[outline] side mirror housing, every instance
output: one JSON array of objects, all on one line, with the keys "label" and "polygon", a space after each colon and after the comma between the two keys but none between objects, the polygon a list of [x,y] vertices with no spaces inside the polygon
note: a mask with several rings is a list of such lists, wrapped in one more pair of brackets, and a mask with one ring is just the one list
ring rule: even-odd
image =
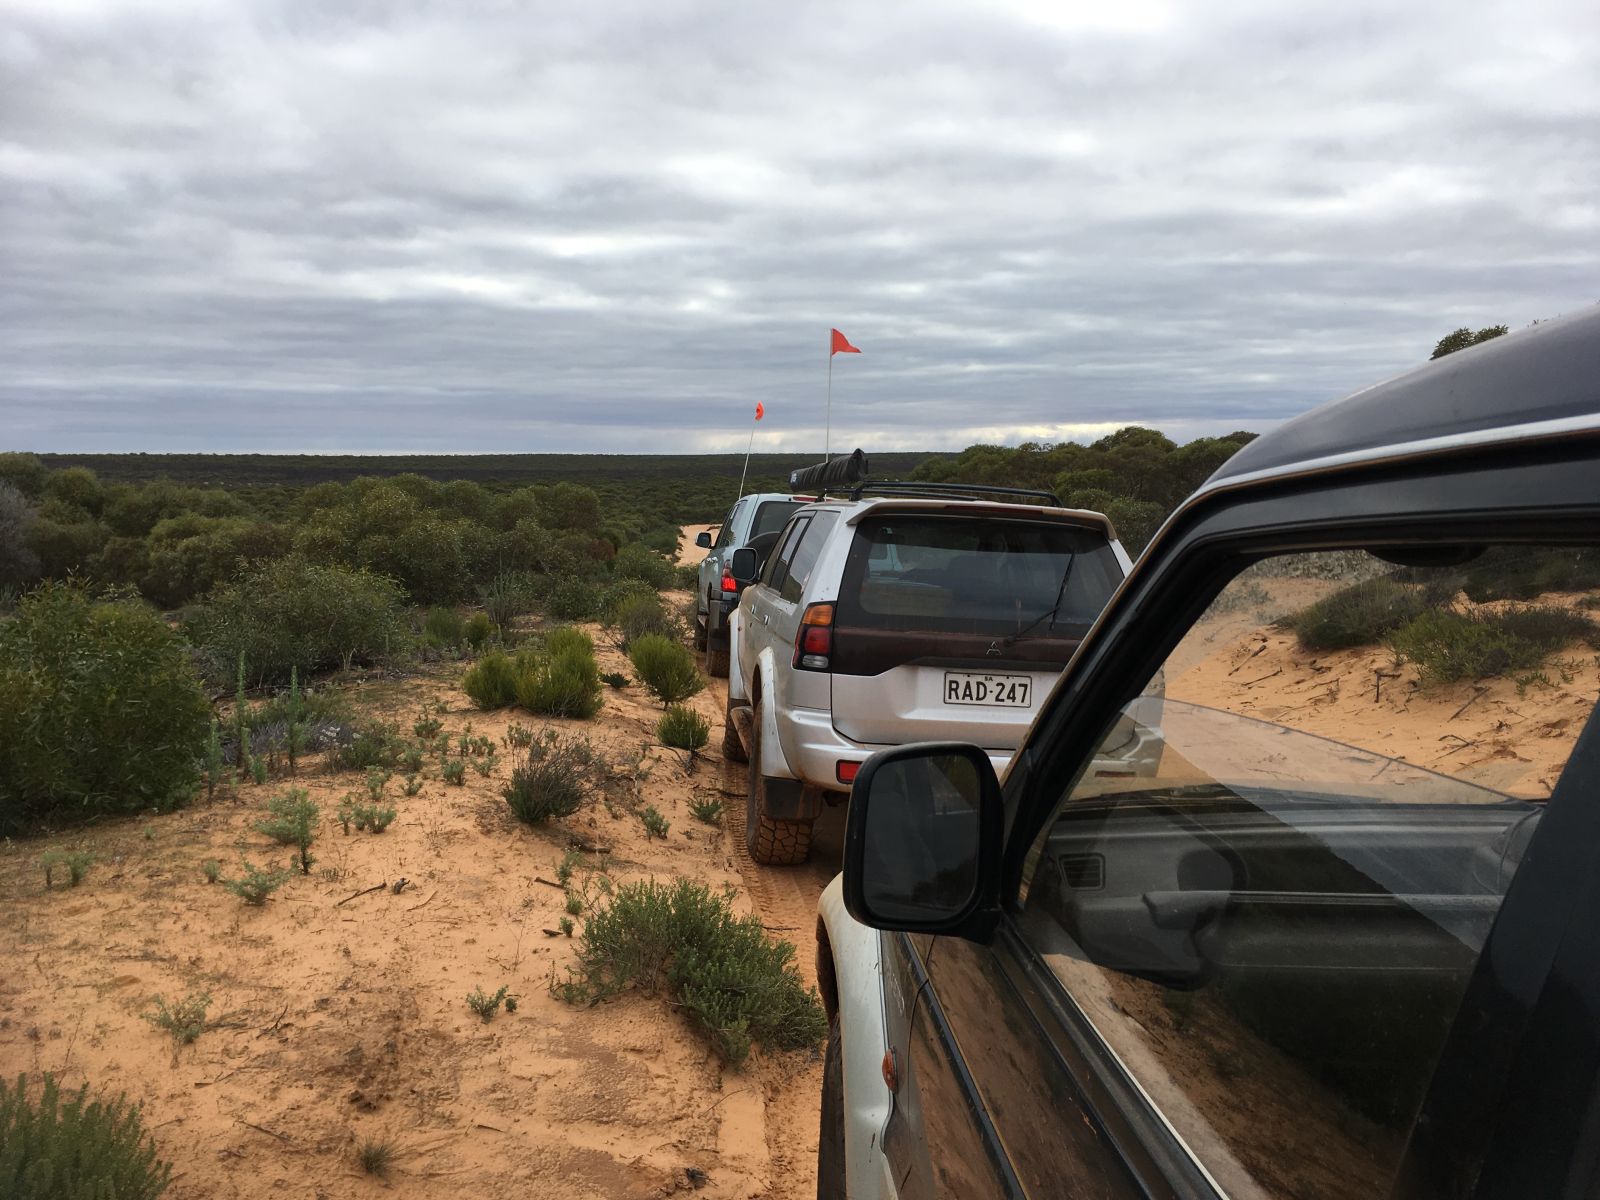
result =
[{"label": "side mirror housing", "polygon": [[844,851],[843,889],[846,908],[858,922],[882,930],[947,934],[986,944],[998,921],[1003,819],[1001,790],[991,762],[981,748],[965,743],[920,743],[878,751],[863,764],[852,786]]},{"label": "side mirror housing", "polygon": [[696,537],[695,544],[698,548],[707,549],[711,548],[713,543],[712,537],[710,531],[701,531]]},{"label": "side mirror housing", "polygon": [[729,570],[736,582],[742,586],[746,585],[754,581],[759,571],[759,563],[757,553],[749,547],[741,547],[733,551],[729,561]]}]

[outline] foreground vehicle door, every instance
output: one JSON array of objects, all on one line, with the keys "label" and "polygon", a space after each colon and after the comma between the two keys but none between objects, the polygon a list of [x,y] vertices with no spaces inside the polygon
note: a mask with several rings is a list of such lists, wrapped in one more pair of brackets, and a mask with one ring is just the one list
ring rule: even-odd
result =
[{"label": "foreground vehicle door", "polygon": [[[1543,998],[1569,919],[1587,929],[1596,834],[1594,733],[1586,735],[1598,691],[1589,600],[1600,583],[1596,551],[1509,541],[1497,546],[1454,544],[1270,556],[1240,575],[1201,613],[1193,605],[1216,592],[1173,587],[1166,612],[1153,602],[1115,643],[1145,670],[1106,686],[1119,696],[1075,742],[1047,714],[1007,783],[1004,863],[990,926],[945,911],[936,936],[908,939],[925,978],[896,1111],[883,1142],[904,1195],[1217,1195],[1342,1200],[1383,1196],[1560,1195],[1588,1170],[1557,1153],[1531,1156],[1552,1187],[1494,1190],[1488,1182],[1537,1140],[1571,1150],[1584,1117],[1552,1110],[1515,1056],[1521,1044],[1580,1078],[1595,1062],[1593,1019],[1560,1017],[1583,1037],[1558,1052],[1552,1044],[1565,987],[1593,987],[1592,967]],[[1101,768],[1129,727],[1164,744],[1158,774],[1136,778]],[[1165,703],[1130,694],[1159,668],[1165,676]],[[1530,981],[1526,1003],[1511,1002],[1506,983],[1522,971]],[[918,871],[909,860],[876,867],[879,875]],[[938,897],[937,876],[902,890]],[[870,847],[846,867],[869,879]],[[907,928],[907,920],[877,911],[878,927]]]}]

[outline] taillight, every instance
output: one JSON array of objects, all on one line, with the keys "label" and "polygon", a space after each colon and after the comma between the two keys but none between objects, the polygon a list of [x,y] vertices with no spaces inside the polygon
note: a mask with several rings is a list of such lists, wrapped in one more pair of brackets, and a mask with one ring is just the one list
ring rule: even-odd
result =
[{"label": "taillight", "polygon": [[851,784],[859,773],[861,762],[846,760],[838,760],[836,764],[836,780],[843,784]]},{"label": "taillight", "polygon": [[729,571],[725,570],[722,576],[720,587],[725,594],[738,591],[738,583],[734,576]]},{"label": "taillight", "polygon": [[825,671],[829,669],[832,646],[834,607],[833,603],[814,603],[807,607],[802,616],[797,636],[792,665],[800,669]]}]

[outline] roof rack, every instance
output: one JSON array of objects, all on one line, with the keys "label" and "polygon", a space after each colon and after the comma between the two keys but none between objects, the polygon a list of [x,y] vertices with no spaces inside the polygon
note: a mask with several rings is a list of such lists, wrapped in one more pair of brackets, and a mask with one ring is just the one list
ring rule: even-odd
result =
[{"label": "roof rack", "polygon": [[856,500],[868,495],[955,499],[997,498],[1059,508],[1064,507],[1058,497],[1050,491],[993,485],[940,483],[917,481],[895,481],[869,482],[867,478],[869,467],[867,456],[857,448],[852,454],[791,472],[789,482],[792,490],[814,492],[819,499],[829,495]]},{"label": "roof rack", "polygon": [[1044,490],[992,485],[975,485],[911,481],[883,481],[879,482],[862,482],[851,487],[824,489],[829,493],[858,500],[865,495],[899,496],[923,498],[973,499],[990,497],[1032,503],[1047,507],[1065,507],[1054,493]]}]

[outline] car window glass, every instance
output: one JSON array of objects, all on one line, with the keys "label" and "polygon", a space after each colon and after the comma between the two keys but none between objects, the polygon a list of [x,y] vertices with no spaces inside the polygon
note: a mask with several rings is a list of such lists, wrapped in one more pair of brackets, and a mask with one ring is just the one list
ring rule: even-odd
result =
[{"label": "car window glass", "polygon": [[822,512],[813,517],[793,551],[790,562],[779,584],[780,595],[785,600],[796,602],[800,600],[806,583],[837,519],[837,514],[832,512]]},{"label": "car window glass", "polygon": [[809,522],[809,517],[802,517],[793,521],[780,538],[777,547],[765,565],[760,582],[769,587],[778,587],[787,568],[787,560],[794,550],[795,544]]},{"label": "car window glass", "polygon": [[858,525],[840,589],[840,620],[856,627],[969,633],[992,637],[1035,636],[1083,636],[1123,576],[1105,533],[1079,526],[988,517],[893,513],[866,518]]},{"label": "car window glass", "polygon": [[732,543],[737,516],[744,506],[744,502],[740,501],[733,506],[724,520],[713,547],[714,551],[726,548]]},{"label": "car window glass", "polygon": [[1596,702],[1600,553],[1496,547],[1461,567],[1398,567],[1360,551],[1268,559],[1237,577],[1184,636],[1140,696],[1125,706],[1029,851],[1018,928],[1146,1094],[1225,1193],[1341,1200],[1387,1194],[1470,972],[1572,748]]},{"label": "car window glass", "polygon": [[746,539],[746,544],[759,535],[779,530],[792,513],[802,506],[799,501],[765,501],[758,506],[748,535]]}]

